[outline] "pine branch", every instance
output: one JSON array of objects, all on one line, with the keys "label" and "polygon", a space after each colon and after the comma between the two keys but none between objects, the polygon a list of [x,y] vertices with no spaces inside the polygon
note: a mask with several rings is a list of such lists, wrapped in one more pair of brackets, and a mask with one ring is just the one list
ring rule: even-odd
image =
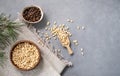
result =
[{"label": "pine branch", "polygon": [[[11,45],[11,42],[16,40],[18,35],[17,31],[20,31],[19,26],[20,28],[21,23],[19,23],[15,22],[10,19],[10,15],[8,16],[4,15],[6,14],[1,13],[0,16],[0,50],[4,50],[10,43]],[[4,62],[4,61],[6,58],[4,54],[6,53],[4,52],[0,52],[0,66],[3,66]]]},{"label": "pine branch", "polygon": [[4,60],[8,59],[5,57],[5,52],[0,52],[0,66],[2,66],[3,68]]},{"label": "pine branch", "polygon": [[15,41],[16,40],[18,35],[17,31],[19,31],[19,26],[20,24],[11,20],[10,17],[11,16],[6,16],[6,15],[2,13],[1,15],[0,13],[0,49],[3,50],[4,50],[4,48],[8,46],[11,42],[11,41]]}]

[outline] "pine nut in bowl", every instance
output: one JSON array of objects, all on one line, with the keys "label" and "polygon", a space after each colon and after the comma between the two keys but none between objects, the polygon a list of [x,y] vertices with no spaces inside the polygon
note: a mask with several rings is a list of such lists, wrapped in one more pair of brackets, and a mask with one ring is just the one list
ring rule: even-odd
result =
[{"label": "pine nut in bowl", "polygon": [[19,41],[13,45],[12,49],[11,47],[10,55],[10,59],[13,65],[17,68],[21,70],[27,71],[35,68],[39,63],[41,59],[40,50],[36,44],[30,41],[26,40],[23,40]]},{"label": "pine nut in bowl", "polygon": [[34,5],[30,5],[32,6],[28,6],[23,9],[22,13],[22,17],[24,22],[33,24],[36,23],[40,22],[43,18],[43,12],[41,8],[41,7]]}]

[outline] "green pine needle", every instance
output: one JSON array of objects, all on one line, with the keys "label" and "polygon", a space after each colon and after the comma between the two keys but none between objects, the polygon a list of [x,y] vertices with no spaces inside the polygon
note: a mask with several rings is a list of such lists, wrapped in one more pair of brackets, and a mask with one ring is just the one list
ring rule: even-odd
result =
[{"label": "green pine needle", "polygon": [[8,46],[11,42],[11,41],[15,41],[16,40],[18,35],[17,31],[19,31],[18,28],[19,30],[19,26],[20,24],[11,20],[10,17],[11,16],[6,16],[6,15],[2,13],[1,15],[0,13],[0,50],[4,50],[4,48]]},{"label": "green pine needle", "polygon": [[[18,33],[16,32],[20,31],[19,26],[20,28],[21,23],[16,23],[18,22],[13,21],[10,19],[10,15],[8,16],[7,16],[3,13],[1,13],[0,16],[0,50],[4,50],[7,46],[11,44],[11,42],[15,41],[17,39]],[[4,52],[0,52],[0,66],[3,66],[4,62],[4,61],[6,58],[4,54],[6,53]]]},{"label": "green pine needle", "polygon": [[3,66],[4,62],[7,58],[5,56],[5,52],[0,52],[0,66],[4,67]]}]

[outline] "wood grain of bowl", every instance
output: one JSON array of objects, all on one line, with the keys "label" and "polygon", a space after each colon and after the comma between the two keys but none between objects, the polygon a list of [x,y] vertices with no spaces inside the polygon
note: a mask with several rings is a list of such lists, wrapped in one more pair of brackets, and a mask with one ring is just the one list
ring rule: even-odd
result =
[{"label": "wood grain of bowl", "polygon": [[34,69],[40,62],[41,58],[40,50],[36,44],[31,41],[26,40],[23,40],[16,42],[12,47],[10,51],[10,59],[13,65],[19,69],[22,70],[26,71]]}]

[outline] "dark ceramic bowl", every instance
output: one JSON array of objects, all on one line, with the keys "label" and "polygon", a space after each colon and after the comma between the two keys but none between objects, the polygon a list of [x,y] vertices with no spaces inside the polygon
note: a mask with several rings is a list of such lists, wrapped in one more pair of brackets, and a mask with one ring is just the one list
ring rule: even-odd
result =
[{"label": "dark ceramic bowl", "polygon": [[[43,10],[41,9],[42,8],[36,5],[30,5],[32,6],[28,6],[23,9],[22,14],[22,18],[24,22],[34,24],[35,23],[39,23],[43,18]],[[33,22],[31,21],[26,20],[24,16],[23,17],[24,11],[25,11],[29,9],[29,8],[33,8],[32,7],[39,9],[40,13],[40,17],[39,20]]]}]

